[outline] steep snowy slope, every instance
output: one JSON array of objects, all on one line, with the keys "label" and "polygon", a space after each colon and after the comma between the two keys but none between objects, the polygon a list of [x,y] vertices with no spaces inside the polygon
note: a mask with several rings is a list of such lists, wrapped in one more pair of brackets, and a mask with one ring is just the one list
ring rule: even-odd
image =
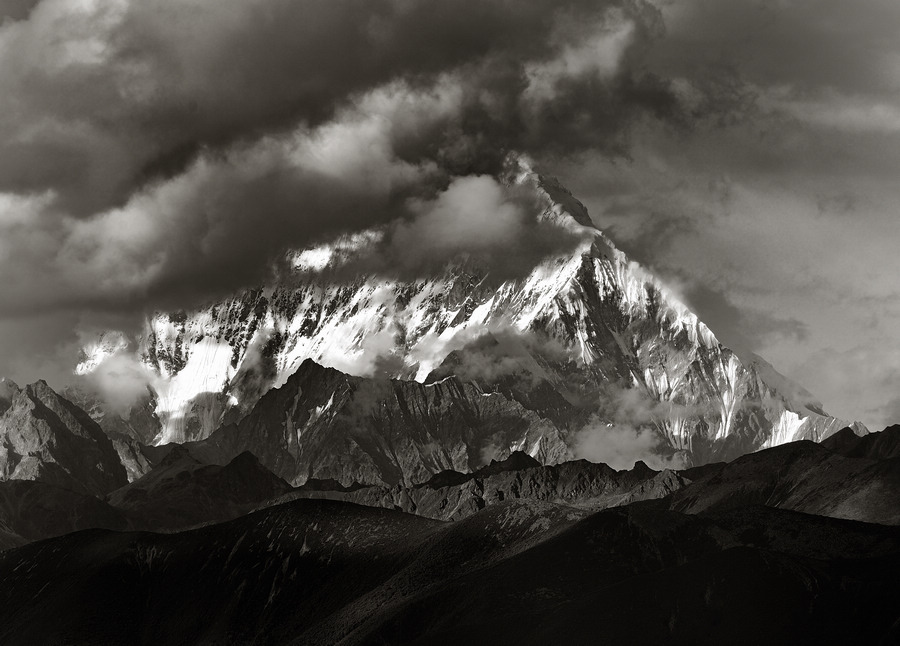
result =
[{"label": "steep snowy slope", "polygon": [[[439,275],[412,280],[371,277],[329,281],[314,271],[337,266],[378,243],[379,231],[355,235],[294,255],[295,275],[285,284],[252,290],[202,310],[155,315],[137,342],[143,362],[152,369],[159,428],[155,443],[202,440],[222,423],[240,420],[270,387],[283,385],[307,357],[353,375],[398,377],[425,382],[456,372],[462,379],[498,387],[525,406],[552,420],[562,433],[572,455],[591,457],[606,433],[617,432],[645,440],[651,433],[655,451],[676,466],[731,459],[744,453],[798,439],[820,440],[848,424],[830,417],[806,393],[756,357],[743,360],[722,345],[702,322],[648,273],[621,253],[592,223],[584,207],[554,180],[544,179],[524,167],[511,181],[532,188],[546,207],[540,217],[581,237],[576,251],[544,259],[527,277],[499,282],[466,262],[449,266]],[[121,336],[113,332],[86,349],[79,371],[87,374],[122,348]],[[500,446],[495,457],[503,459],[517,446]]]}]

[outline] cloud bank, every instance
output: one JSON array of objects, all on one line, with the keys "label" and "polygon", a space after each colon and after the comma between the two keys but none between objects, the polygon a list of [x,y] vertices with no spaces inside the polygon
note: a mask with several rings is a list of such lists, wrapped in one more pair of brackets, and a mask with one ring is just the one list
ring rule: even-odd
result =
[{"label": "cloud bank", "polygon": [[[0,323],[16,338],[0,341],[0,370],[29,378],[77,346],[76,332],[51,322],[65,319],[74,329],[111,315],[129,319],[116,327],[139,330],[142,318],[155,309],[191,308],[269,279],[288,250],[374,226],[389,232],[380,252],[356,269],[408,275],[429,271],[435,262],[460,253],[488,263],[497,276],[519,275],[540,259],[573,243],[566,234],[533,224],[534,205],[500,181],[509,152],[547,158],[591,149],[612,157],[627,154],[632,128],[644,119],[673,119],[678,108],[666,80],[648,72],[641,64],[650,43],[662,33],[658,10],[645,0],[558,0],[514,5],[508,1],[352,0],[223,0],[204,7],[190,0],[7,1],[0,4],[0,298]],[[32,331],[40,327],[57,330],[52,339]]]},{"label": "cloud bank", "polygon": [[[644,114],[664,114],[673,104],[667,83],[639,69],[641,51],[659,29],[656,10],[644,2],[559,0],[512,7],[506,1],[434,3],[422,0],[218,2],[207,8],[185,0],[78,2],[44,0],[0,26],[0,270],[30,277],[0,285],[1,315],[71,307],[135,309],[193,304],[263,280],[284,251],[338,233],[390,222],[397,246],[421,239],[443,240],[439,254],[475,250],[506,235],[504,226],[522,221],[485,177],[498,176],[509,151],[532,153],[594,149],[613,154],[625,151],[629,126]],[[515,230],[504,242],[531,244],[543,236],[516,240]],[[482,235],[465,236],[469,224]]]},{"label": "cloud bank", "polygon": [[605,463],[616,470],[631,469],[636,461],[642,461],[653,469],[680,469],[688,466],[681,454],[674,453],[660,432],[662,421],[673,417],[690,418],[703,413],[701,409],[671,402],[659,401],[640,389],[611,386],[600,395],[602,406],[573,437],[572,450],[576,458]]}]

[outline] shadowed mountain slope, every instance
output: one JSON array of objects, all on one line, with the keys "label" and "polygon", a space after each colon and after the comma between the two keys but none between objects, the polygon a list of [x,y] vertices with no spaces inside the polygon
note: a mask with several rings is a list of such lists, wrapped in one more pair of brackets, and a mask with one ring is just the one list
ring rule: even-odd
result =
[{"label": "shadowed mountain slope", "polygon": [[848,457],[873,459],[877,460],[900,457],[900,425],[892,425],[880,432],[859,436],[851,428],[845,428],[821,442],[822,446]]},{"label": "shadowed mountain slope", "polygon": [[128,517],[132,528],[158,531],[176,529],[208,522],[228,520],[249,512],[261,503],[290,491],[291,487],[260,464],[256,457],[249,453],[243,453],[224,466],[203,464],[192,458],[186,449],[178,446],[145,476],[113,492],[108,498],[109,503]]},{"label": "shadowed mountain slope", "polygon": [[193,455],[206,462],[223,464],[244,451],[252,451],[266,467],[295,486],[310,478],[389,485],[418,483],[447,468],[469,472],[485,463],[484,452],[496,444],[520,444],[544,462],[560,462],[566,450],[554,425],[499,393],[486,393],[453,377],[428,386],[412,381],[361,379],[306,360],[282,387],[269,391],[241,422],[223,427],[201,442],[185,444]]},{"label": "shadowed mountain slope", "polygon": [[100,528],[123,530],[129,526],[124,514],[107,503],[93,496],[62,488],[39,481],[10,480],[0,483],[0,523],[27,541],[39,540],[85,529]]},{"label": "shadowed mountain slope", "polygon": [[900,614],[900,529],[755,507],[716,516],[693,516],[659,510],[644,503],[593,514],[561,506],[521,501],[499,503],[457,523],[446,524],[401,513],[331,501],[298,500],[225,523],[171,535],[91,530],[0,553],[0,639],[4,644],[65,643],[134,643],[450,644],[457,643],[538,644],[554,643],[829,644],[872,644],[896,638]]},{"label": "shadowed mountain slope", "polygon": [[897,525],[900,521],[900,457],[877,460],[847,457],[812,442],[801,441],[746,455],[697,480],[672,495],[667,501],[671,509],[688,513],[695,513],[733,509],[751,505],[762,505],[833,517]]}]

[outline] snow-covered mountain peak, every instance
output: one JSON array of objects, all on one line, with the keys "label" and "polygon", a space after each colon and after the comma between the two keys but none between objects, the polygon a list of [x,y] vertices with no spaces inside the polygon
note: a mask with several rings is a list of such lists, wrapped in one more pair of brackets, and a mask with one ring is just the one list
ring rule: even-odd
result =
[{"label": "snow-covered mountain peak", "polygon": [[[721,344],[691,310],[642,267],[628,258],[594,225],[585,207],[555,180],[537,175],[520,161],[508,181],[533,191],[540,205],[538,219],[574,234],[575,246],[541,257],[526,274],[499,281],[477,264],[452,261],[439,270],[402,278],[385,275],[343,275],[335,270],[371,252],[384,240],[384,227],[357,233],[292,254],[293,273],[285,283],[248,291],[198,311],[154,315],[138,343],[143,363],[156,377],[152,383],[160,425],[157,443],[203,439],[223,422],[241,418],[270,387],[282,385],[306,358],[355,376],[427,380],[452,357],[462,377],[486,383],[508,383],[512,376],[550,393],[573,409],[570,415],[557,415],[569,455],[599,459],[608,448],[602,440],[611,427],[639,438],[650,432],[652,449],[691,463],[719,459],[800,437],[819,439],[847,424],[826,416],[818,403],[763,362],[744,361]],[[78,370],[85,374],[128,343],[112,332],[88,347]],[[499,447],[499,460],[515,447]],[[519,388],[520,401],[535,399]]]}]

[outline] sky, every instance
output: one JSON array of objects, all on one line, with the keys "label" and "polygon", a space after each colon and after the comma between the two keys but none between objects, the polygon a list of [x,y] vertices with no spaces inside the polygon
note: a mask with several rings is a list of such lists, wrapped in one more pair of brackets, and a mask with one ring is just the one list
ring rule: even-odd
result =
[{"label": "sky", "polygon": [[894,0],[563,0],[367,0],[0,0],[0,373],[21,382],[66,379],[85,335],[107,328],[134,329],[155,309],[191,308],[271,279],[286,251],[376,225],[389,226],[391,243],[370,271],[425,272],[431,262],[462,250],[518,260],[499,269],[515,273],[571,242],[533,228],[528,199],[498,182],[510,153],[526,155],[540,172],[555,176],[587,206],[596,224],[684,299],[729,347],[759,354],[817,396],[831,414],[879,428],[900,419],[900,341],[894,323],[900,314],[900,70],[900,4]]}]

